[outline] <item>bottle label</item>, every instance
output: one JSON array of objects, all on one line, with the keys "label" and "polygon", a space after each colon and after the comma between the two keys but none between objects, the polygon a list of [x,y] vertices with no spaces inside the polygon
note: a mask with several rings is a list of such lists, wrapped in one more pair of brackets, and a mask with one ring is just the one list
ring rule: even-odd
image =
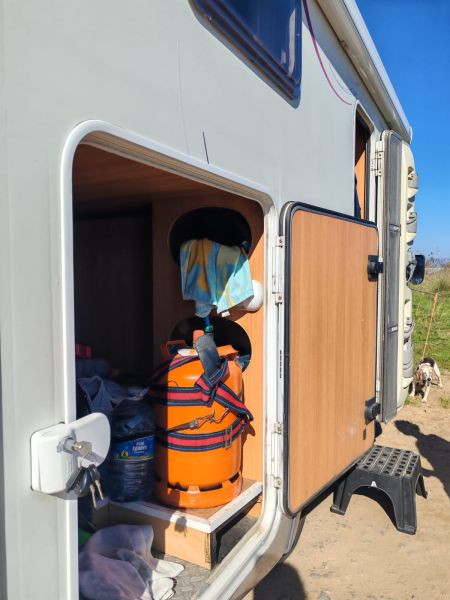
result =
[{"label": "bottle label", "polygon": [[154,435],[149,435],[138,439],[112,443],[112,455],[113,459],[118,460],[130,461],[137,460],[147,460],[154,457]]}]

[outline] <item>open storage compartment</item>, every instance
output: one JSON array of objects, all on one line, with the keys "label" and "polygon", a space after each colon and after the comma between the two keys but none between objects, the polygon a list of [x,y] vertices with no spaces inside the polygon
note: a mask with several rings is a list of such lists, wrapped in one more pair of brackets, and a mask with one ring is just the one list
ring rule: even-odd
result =
[{"label": "open storage compartment", "polygon": [[[83,143],[76,151],[73,167],[73,209],[75,332],[76,342],[91,347],[95,357],[105,359],[112,365],[114,377],[124,385],[145,386],[154,370],[162,361],[160,348],[170,339],[183,337],[191,343],[193,329],[198,327],[193,301],[182,300],[180,267],[176,259],[180,242],[190,238],[208,237],[214,241],[231,245],[244,242],[247,248],[252,277],[264,286],[264,214],[257,203],[237,195]],[[264,305],[254,313],[232,308],[229,317],[214,319],[217,345],[232,344],[238,351],[252,355],[243,375],[244,401],[254,418],[243,433],[242,466],[243,486],[240,495],[229,504],[211,509],[181,509],[165,506],[150,496],[146,501],[126,504],[108,503],[95,514],[97,526],[121,523],[150,523],[155,531],[154,549],[208,568],[225,554],[218,541],[231,525],[236,525],[240,536],[259,513],[263,474],[263,349]]]}]

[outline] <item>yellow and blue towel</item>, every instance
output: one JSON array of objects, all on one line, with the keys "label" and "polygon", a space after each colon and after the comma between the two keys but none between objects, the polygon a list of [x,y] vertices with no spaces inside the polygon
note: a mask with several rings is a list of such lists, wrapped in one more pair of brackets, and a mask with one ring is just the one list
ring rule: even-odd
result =
[{"label": "yellow and blue towel", "polygon": [[181,245],[180,252],[180,262],[183,300],[194,300],[196,304],[195,314],[200,317],[207,317],[214,307],[219,314],[226,311],[254,295],[250,266],[246,252],[238,246],[228,246],[216,243],[206,239],[199,240],[188,240]]}]

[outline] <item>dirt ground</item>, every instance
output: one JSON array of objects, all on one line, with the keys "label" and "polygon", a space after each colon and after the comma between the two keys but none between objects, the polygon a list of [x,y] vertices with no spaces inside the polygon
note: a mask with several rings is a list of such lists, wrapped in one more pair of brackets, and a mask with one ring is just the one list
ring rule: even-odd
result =
[{"label": "dirt ground", "polygon": [[307,516],[299,543],[285,563],[279,565],[247,598],[255,600],[345,600],[349,599],[380,600],[429,600],[450,599],[450,409],[441,407],[440,396],[450,397],[450,374],[444,375],[444,391],[433,386],[426,405],[417,400],[400,411],[395,421],[385,426],[376,443],[419,452],[421,458],[428,498],[416,497],[418,527],[416,535],[412,536],[398,532],[381,506],[373,500],[361,495],[354,495],[345,516],[339,516],[330,512],[332,497],[328,497]]}]

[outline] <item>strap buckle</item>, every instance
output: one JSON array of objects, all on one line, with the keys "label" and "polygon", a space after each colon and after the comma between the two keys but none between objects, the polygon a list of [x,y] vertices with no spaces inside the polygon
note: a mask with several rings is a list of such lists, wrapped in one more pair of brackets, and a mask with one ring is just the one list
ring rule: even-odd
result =
[{"label": "strap buckle", "polygon": [[[165,429],[166,433],[187,429],[198,429],[202,427],[205,423],[214,423],[219,424],[229,412],[229,409],[225,409],[221,416],[216,418],[215,414],[215,410],[210,414],[196,418],[191,421],[187,422]],[[225,431],[228,431],[228,427]]]},{"label": "strap buckle", "polygon": [[231,447],[232,443],[232,427],[230,426],[226,428],[224,432],[224,448],[227,449]]}]

